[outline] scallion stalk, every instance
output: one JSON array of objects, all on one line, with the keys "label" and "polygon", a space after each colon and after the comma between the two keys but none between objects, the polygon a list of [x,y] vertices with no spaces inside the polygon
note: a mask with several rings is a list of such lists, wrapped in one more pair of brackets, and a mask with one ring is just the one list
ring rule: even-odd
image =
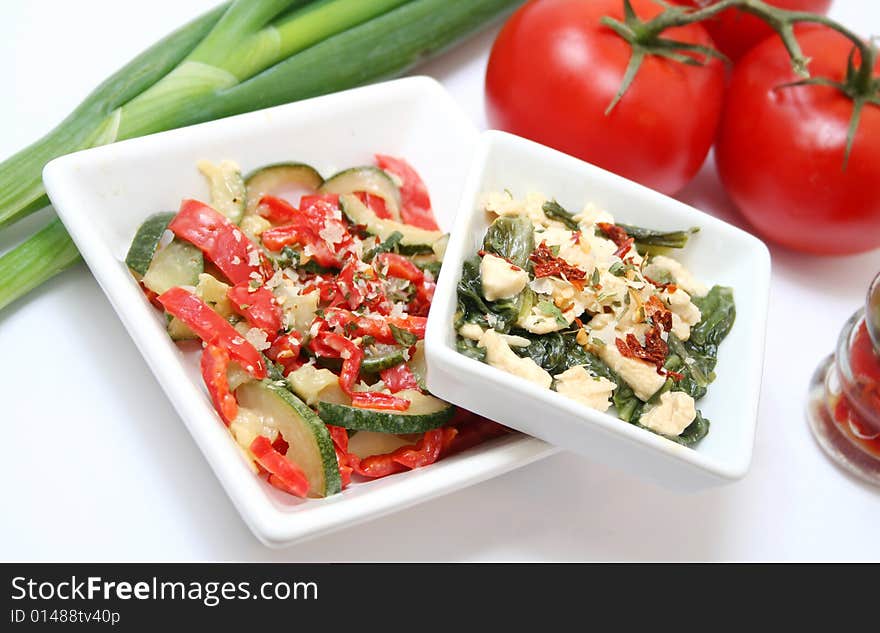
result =
[{"label": "scallion stalk", "polygon": [[[474,0],[467,2],[436,0],[238,0],[199,18],[139,56],[94,92],[69,118],[42,140],[0,164],[0,228],[43,206],[47,202],[40,178],[43,165],[54,157],[80,149],[320,95],[399,75],[420,61],[447,48],[497,16],[521,4],[522,0]],[[76,260],[74,248],[57,220],[47,228],[55,240],[50,247],[42,231],[0,259],[0,310]],[[26,253],[30,269],[27,283],[21,283],[11,272]]]}]

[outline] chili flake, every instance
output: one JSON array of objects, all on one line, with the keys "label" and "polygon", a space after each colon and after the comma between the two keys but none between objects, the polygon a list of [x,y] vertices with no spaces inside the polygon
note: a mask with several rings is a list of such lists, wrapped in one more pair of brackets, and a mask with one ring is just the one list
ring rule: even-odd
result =
[{"label": "chili flake", "polygon": [[648,301],[644,304],[645,316],[652,321],[652,323],[661,328],[667,332],[671,331],[672,327],[672,313],[656,295],[652,295]]},{"label": "chili flake", "polygon": [[559,277],[567,280],[580,290],[583,288],[583,280],[588,276],[585,272],[569,264],[562,258],[554,255],[546,243],[546,241],[542,241],[529,258],[534,264],[534,272],[536,278],[548,277]]},{"label": "chili flake", "polygon": [[616,338],[615,343],[621,355],[627,358],[642,360],[655,366],[658,374],[668,376],[676,380],[681,380],[683,376],[675,372],[667,371],[663,366],[669,351],[667,343],[662,339],[660,327],[655,324],[645,335],[645,342],[642,346],[635,335],[631,333],[627,334],[625,339]]}]

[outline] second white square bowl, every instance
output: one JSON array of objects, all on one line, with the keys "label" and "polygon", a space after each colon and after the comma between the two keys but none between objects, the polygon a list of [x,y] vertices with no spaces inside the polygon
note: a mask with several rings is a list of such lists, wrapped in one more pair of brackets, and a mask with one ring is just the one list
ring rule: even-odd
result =
[{"label": "second white square bowl", "polygon": [[[556,445],[673,488],[694,490],[738,479],[746,473],[752,456],[763,364],[765,331],[770,277],[770,255],[765,245],[753,236],[671,198],[552,149],[506,133],[491,131],[482,134],[464,190],[433,303],[426,336],[429,389],[437,396]],[[457,353],[452,322],[457,303],[456,289],[463,262],[479,250],[490,219],[477,203],[481,193],[506,189],[518,198],[535,191],[556,199],[566,208],[580,210],[588,202],[607,210],[619,221],[664,230],[672,230],[698,226],[701,230],[677,257],[707,284],[733,286],[737,309],[736,324],[720,348],[716,380],[698,406],[711,423],[710,434],[693,450],[620,420],[613,415],[591,410],[560,395]]]}]

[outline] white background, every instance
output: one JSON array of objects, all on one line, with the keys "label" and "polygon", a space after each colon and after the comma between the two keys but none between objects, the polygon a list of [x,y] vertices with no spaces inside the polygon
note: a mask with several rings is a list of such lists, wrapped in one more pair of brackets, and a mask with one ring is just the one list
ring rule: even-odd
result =
[{"label": "white background", "polygon": [[[773,248],[773,278],[764,384],[753,465],[747,478],[727,487],[685,497],[564,453],[513,473],[381,519],[279,551],[264,549],[246,529],[85,266],[80,264],[0,314],[2,417],[0,428],[0,560],[257,560],[261,561],[430,560],[634,560],[879,559],[880,491],[851,479],[827,461],[814,442],[804,421],[805,388],[812,370],[833,345],[841,324],[860,304],[873,272],[880,269],[880,252],[848,258],[814,258]],[[160,37],[213,5],[212,0],[121,2],[114,0],[0,0],[0,158],[15,152],[52,127],[108,74]],[[494,29],[418,70],[442,80],[474,120],[484,127],[482,77]],[[688,202],[731,221],[739,222],[709,163],[682,196]],[[880,4],[863,0],[837,0],[831,14],[864,32],[880,33]],[[46,219],[43,213],[0,235],[0,253]]]}]

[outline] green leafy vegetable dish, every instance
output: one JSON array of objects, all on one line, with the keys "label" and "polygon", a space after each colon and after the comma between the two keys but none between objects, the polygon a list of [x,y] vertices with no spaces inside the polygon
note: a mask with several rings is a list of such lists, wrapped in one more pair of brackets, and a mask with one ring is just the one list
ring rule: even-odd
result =
[{"label": "green leafy vegetable dish", "polygon": [[684,247],[695,229],[662,232],[619,223],[606,211],[589,206],[576,215],[535,192],[519,200],[506,192],[484,194],[480,206],[494,217],[478,254],[465,262],[458,288],[458,308],[454,318],[458,352],[558,393],[592,409],[604,412],[614,409],[620,419],[691,447],[709,433],[709,424],[695,404],[705,395],[714,378],[718,349],[735,322],[735,306],[732,289],[717,285],[709,289],[669,253]]}]

